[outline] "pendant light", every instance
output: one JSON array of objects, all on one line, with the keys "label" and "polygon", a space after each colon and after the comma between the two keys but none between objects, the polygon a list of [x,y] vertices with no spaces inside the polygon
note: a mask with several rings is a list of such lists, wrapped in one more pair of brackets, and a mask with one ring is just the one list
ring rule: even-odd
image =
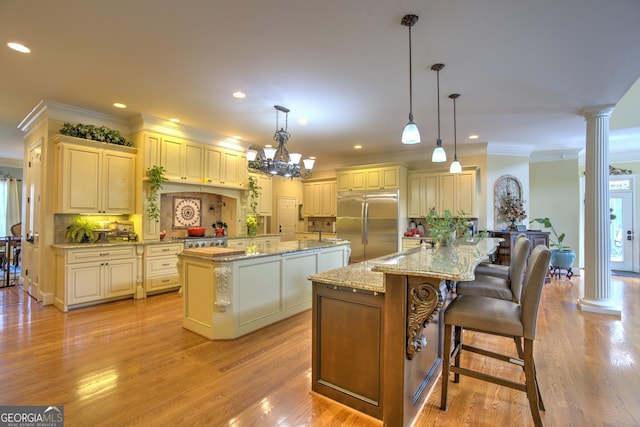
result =
[{"label": "pendant light", "polygon": [[410,104],[409,121],[406,125],[403,131],[401,141],[404,144],[416,144],[421,142],[420,135],[417,125],[413,122],[412,105],[412,66],[411,43],[411,29],[419,19],[417,15],[408,14],[403,17],[401,23],[403,26],[407,26],[409,30],[409,77],[410,99]]},{"label": "pendant light", "polygon": [[453,107],[454,117],[453,121],[454,125],[454,160],[450,166],[450,173],[461,173],[462,169],[461,165],[457,158],[457,145],[456,122],[456,100],[461,94],[449,94],[449,98],[453,100]]},{"label": "pendant light", "polygon": [[433,152],[432,157],[432,162],[446,162],[446,153],[442,145],[440,134],[440,109],[439,82],[439,74],[440,70],[444,68],[444,64],[437,63],[439,64],[434,64],[430,69],[437,72],[437,107],[438,129],[438,135],[436,143],[436,147]]}]

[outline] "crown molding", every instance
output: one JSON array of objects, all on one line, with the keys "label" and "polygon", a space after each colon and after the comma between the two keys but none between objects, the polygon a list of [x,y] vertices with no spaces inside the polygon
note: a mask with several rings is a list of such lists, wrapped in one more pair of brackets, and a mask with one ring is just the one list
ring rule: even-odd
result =
[{"label": "crown molding", "polygon": [[489,155],[516,156],[525,157],[529,157],[532,151],[532,147],[528,145],[517,144],[495,143],[486,143],[486,154]]}]

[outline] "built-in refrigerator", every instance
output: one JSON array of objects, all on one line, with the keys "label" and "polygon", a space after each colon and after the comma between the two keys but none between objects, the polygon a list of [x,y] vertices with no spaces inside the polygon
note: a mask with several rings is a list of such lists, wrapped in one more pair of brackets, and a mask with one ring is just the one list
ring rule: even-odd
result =
[{"label": "built-in refrigerator", "polygon": [[336,232],[338,238],[349,240],[351,244],[351,252],[350,263],[355,263],[393,253],[398,252],[399,202],[398,190],[380,191],[346,192],[338,192],[337,205],[337,215]]}]

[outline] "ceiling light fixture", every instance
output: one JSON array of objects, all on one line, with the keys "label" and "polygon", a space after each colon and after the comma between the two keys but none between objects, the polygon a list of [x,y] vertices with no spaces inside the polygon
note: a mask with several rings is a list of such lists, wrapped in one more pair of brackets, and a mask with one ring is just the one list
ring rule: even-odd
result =
[{"label": "ceiling light fixture", "polygon": [[22,53],[30,53],[31,51],[29,48],[24,45],[20,43],[14,42],[10,42],[6,44],[8,45],[7,46],[13,50]]},{"label": "ceiling light fixture", "polygon": [[235,98],[239,99],[243,99],[246,98],[246,94],[244,92],[240,91],[235,91],[237,92],[233,92],[232,96]]},{"label": "ceiling light fixture", "polygon": [[113,103],[113,106],[120,109],[126,109],[127,107],[127,105],[123,103],[122,103],[117,102]]},{"label": "ceiling light fixture", "polygon": [[[279,105],[275,105],[276,113],[276,129],[273,138],[279,145],[275,148],[270,145],[265,146],[264,150],[258,151],[252,149],[248,150],[246,154],[248,162],[248,170],[254,172],[274,176],[280,176],[292,178],[309,178],[315,161],[315,156],[305,159],[300,163],[302,155],[298,153],[289,153],[285,146],[291,136],[288,132],[288,114],[290,110]],[[285,127],[279,129],[278,120],[279,112],[285,113]]]},{"label": "ceiling light fixture", "polygon": [[401,139],[402,144],[416,144],[421,142],[419,130],[413,120],[412,105],[412,65],[411,42],[411,29],[419,19],[417,15],[408,14],[403,17],[401,23],[403,26],[407,26],[409,30],[409,74],[410,102],[409,121],[404,128]]},{"label": "ceiling light fixture", "polygon": [[440,130],[440,98],[439,91],[440,87],[439,82],[439,74],[440,70],[444,68],[444,64],[437,63],[439,64],[434,64],[430,69],[437,72],[437,108],[438,130],[438,135],[436,143],[436,147],[433,152],[432,157],[432,162],[446,162],[446,153],[442,145]]},{"label": "ceiling light fixture", "polygon": [[456,121],[456,100],[461,94],[449,94],[449,98],[453,100],[453,106],[454,118],[453,122],[454,126],[454,160],[451,164],[450,169],[450,173],[461,173],[462,169],[461,165],[457,158],[457,141],[456,126],[457,128]]}]

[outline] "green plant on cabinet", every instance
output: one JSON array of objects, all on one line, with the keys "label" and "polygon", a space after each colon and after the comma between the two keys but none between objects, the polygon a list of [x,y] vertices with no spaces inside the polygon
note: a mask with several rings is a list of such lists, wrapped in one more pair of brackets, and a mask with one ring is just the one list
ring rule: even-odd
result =
[{"label": "green plant on cabinet", "polygon": [[147,173],[149,189],[147,196],[147,212],[149,219],[158,221],[160,219],[159,192],[162,189],[163,183],[167,181],[165,174],[165,169],[161,166],[155,165],[147,169]]},{"label": "green plant on cabinet", "polygon": [[250,235],[256,235],[258,227],[258,203],[262,188],[259,186],[257,177],[250,176],[248,177],[249,189],[249,214],[246,219],[247,233]]},{"label": "green plant on cabinet", "polygon": [[465,224],[469,220],[463,217],[466,215],[464,211],[459,211],[456,217],[454,216],[450,209],[445,209],[442,215],[439,215],[435,208],[432,208],[429,212],[425,219],[426,224],[429,226],[432,237],[434,241],[438,242],[442,245],[450,245],[455,239],[458,230],[464,231],[467,228]]}]

